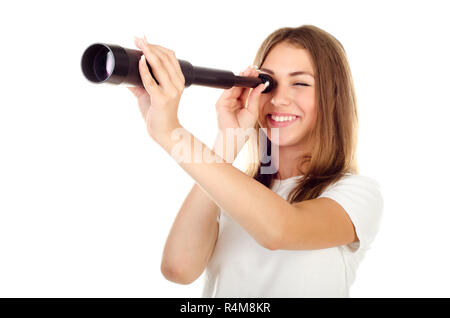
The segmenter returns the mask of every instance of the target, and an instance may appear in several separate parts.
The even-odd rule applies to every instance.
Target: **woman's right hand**
[[[254,88],[239,87],[235,86],[225,90],[220,97],[216,104],[216,108],[219,130],[224,132],[226,128],[241,128],[245,129],[253,127],[258,119],[260,94],[267,87],[263,83]],[[256,68],[250,67],[243,71],[238,75],[242,76],[259,77]]]

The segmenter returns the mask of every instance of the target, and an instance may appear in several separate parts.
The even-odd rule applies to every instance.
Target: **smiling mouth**
[[[277,116],[272,114],[269,114],[266,116],[270,127],[276,128],[280,128],[289,126],[295,122],[300,118],[300,116],[294,115]]]
[[[266,117],[271,120],[278,123],[291,122],[295,121],[295,120],[300,117],[296,115],[289,115],[281,116],[270,114],[269,113]]]

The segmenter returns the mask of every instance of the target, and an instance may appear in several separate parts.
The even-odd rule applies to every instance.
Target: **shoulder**
[[[344,193],[357,195],[358,194],[362,195],[365,193],[367,197],[370,193],[372,197],[381,203],[383,203],[383,199],[381,187],[379,182],[375,179],[371,177],[364,175],[347,173],[339,179],[325,188],[322,194],[331,193]]]
[[[320,196],[324,196],[328,194],[332,194],[344,196],[349,197],[356,199],[359,197],[369,200],[372,205],[376,203],[377,206],[380,206],[381,210],[384,204],[382,192],[380,184],[377,180],[371,177],[364,175],[347,173],[335,182],[326,187]]]
[[[346,173],[339,179],[334,183],[329,186],[329,187],[333,187],[333,186],[346,184],[351,185],[349,184],[360,185],[358,186],[373,188],[379,190],[380,188],[380,183],[374,178],[364,175],[350,173]]]

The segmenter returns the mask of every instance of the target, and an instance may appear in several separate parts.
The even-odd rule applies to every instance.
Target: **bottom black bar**
[[[446,312],[450,302],[448,298],[435,299],[431,298],[422,299],[418,298],[332,298],[326,299],[306,298],[302,299],[292,298],[1,298],[0,303],[3,313],[8,309],[12,309],[15,315],[27,313],[49,315],[53,314],[60,316],[68,314],[73,315],[99,314],[103,315],[108,314],[145,317],[160,316],[165,315],[181,317],[186,315],[208,317],[225,317],[235,314],[256,314],[264,316],[290,317],[306,315],[311,312],[317,314],[330,313],[346,315],[362,308],[369,314],[392,314],[396,312],[403,314],[411,310],[416,315],[422,312],[428,316],[433,312]]]

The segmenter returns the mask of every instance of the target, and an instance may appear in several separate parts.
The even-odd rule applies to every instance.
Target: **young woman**
[[[161,267],[162,273],[168,280],[182,284],[192,283],[205,271],[204,297],[349,297],[349,289],[355,278],[356,270],[377,233],[383,209],[383,199],[377,182],[371,178],[359,175],[356,158],[357,131],[358,127],[357,107],[352,78],[345,52],[341,44],[330,34],[314,26],[307,25],[295,28],[287,27],[275,31],[266,38],[257,52],[254,62],[257,69],[249,67],[239,75],[256,77],[259,72],[270,74],[277,83],[276,89],[262,95],[264,83],[252,89],[235,87],[224,91],[216,105],[219,129],[214,152],[180,125],[177,115],[178,106],[184,87],[184,78],[173,51],[137,38],[136,44],[143,52],[160,84],[156,84],[143,59],[139,67],[145,88],[129,88],[137,98],[149,135],[175,159],[174,148],[184,153],[184,160],[176,161],[195,181],[174,222],[166,242]],[[249,150],[257,160],[251,160],[245,173],[234,167],[228,158],[235,158],[244,143],[233,140],[234,149],[223,146],[235,137],[226,134],[224,130],[255,128],[259,134],[249,136]],[[260,128],[265,129],[263,139],[272,151],[270,164],[263,160],[259,136]],[[214,162],[194,161],[194,145],[201,145],[204,156],[219,159]],[[175,132],[184,134],[191,141],[181,146],[174,136]],[[273,164],[279,169],[268,169]]]

